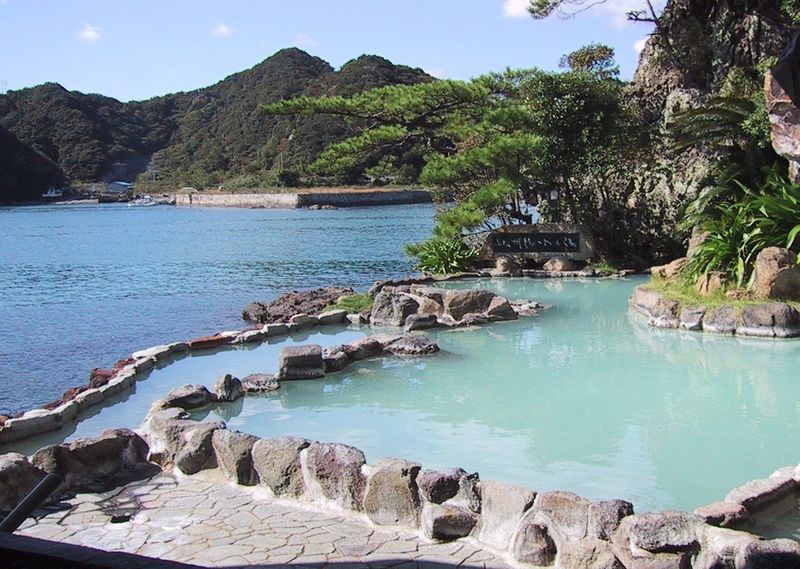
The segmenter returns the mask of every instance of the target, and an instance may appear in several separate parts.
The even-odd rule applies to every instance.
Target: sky
[[[396,63],[421,68],[438,77],[466,79],[508,67],[557,69],[561,56],[589,43],[604,43],[614,47],[623,78],[631,78],[638,62],[638,53],[651,29],[645,24],[626,22],[625,11],[640,7],[643,0],[608,0],[569,19],[554,17],[537,22],[525,12],[526,0],[224,0],[0,0],[0,92],[56,81],[68,89],[111,96],[124,101],[136,100],[209,86],[234,73],[252,67],[282,48],[296,46],[325,60],[337,68],[362,54],[378,54]]]

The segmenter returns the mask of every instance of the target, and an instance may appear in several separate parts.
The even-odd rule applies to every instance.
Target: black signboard
[[[497,253],[580,253],[580,235],[576,233],[494,233],[491,237],[491,246],[493,251]]]

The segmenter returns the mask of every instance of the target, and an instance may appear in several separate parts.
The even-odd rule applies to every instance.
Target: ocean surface
[[[0,413],[10,413],[31,408],[59,398],[67,388],[86,383],[91,368],[106,367],[137,349],[244,326],[239,313],[250,301],[271,299],[285,291],[346,284],[364,290],[376,279],[408,274],[412,266],[402,250],[402,244],[427,238],[433,224],[434,206],[426,205],[355,208],[327,211],[291,210],[208,209],[161,207],[137,208],[115,205],[51,206],[0,208],[0,321],[3,325],[0,346]]]

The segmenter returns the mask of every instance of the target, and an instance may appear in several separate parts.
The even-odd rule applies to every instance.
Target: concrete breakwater
[[[292,209],[315,206],[354,207],[432,203],[432,196],[428,191],[417,189],[399,189],[395,190],[379,189],[364,190],[348,189],[341,191],[301,191],[289,193],[251,193],[229,194],[195,193],[175,195],[175,205],[182,207],[224,207],[286,209]]]

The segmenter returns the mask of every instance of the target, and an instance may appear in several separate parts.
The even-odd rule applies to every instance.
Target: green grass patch
[[[692,285],[679,279],[671,281],[653,277],[650,282],[643,286],[647,289],[660,293],[666,298],[677,302],[684,306],[704,306],[710,309],[715,309],[725,305],[734,306],[738,312],[747,306],[762,304],[766,302],[785,302],[800,310],[800,302],[792,301],[767,300],[759,299],[749,296],[739,299],[733,299],[726,297],[724,289],[711,295],[703,295]]]
[[[359,313],[366,310],[370,310],[373,304],[373,300],[372,296],[366,293],[361,294],[357,294],[341,297],[333,307],[331,308],[345,310],[349,313]]]
[[[611,276],[619,274],[619,268],[616,266],[606,261],[599,261],[592,264],[588,267],[593,269],[597,275],[602,276]]]

